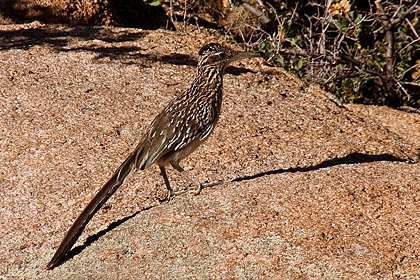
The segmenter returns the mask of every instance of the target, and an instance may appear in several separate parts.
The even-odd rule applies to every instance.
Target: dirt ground
[[[30,24],[0,26],[0,279],[11,279],[420,279],[420,187],[418,158],[420,153],[420,116],[383,107],[341,104],[316,86],[304,84],[283,70],[269,66],[257,58],[236,63],[228,69],[224,82],[224,101],[220,121],[209,141],[181,164],[201,181],[224,179],[226,184],[206,189],[198,196],[184,194],[162,203],[167,191],[156,166],[132,176],[98,213],[87,227],[72,252],[74,257],[50,272],[45,268],[71,224],[100,187],[131,151],[152,119],[174,96],[187,88],[195,75],[196,52],[203,44],[221,40],[209,32],[196,30],[185,35],[164,30],[148,31],[137,29],[100,27],[71,27],[63,25],[44,25],[34,21]],[[170,177],[174,185],[184,189],[189,184],[171,169]]]

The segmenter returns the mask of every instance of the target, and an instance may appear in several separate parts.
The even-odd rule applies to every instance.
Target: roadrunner
[[[167,199],[176,194],[171,187],[165,168],[170,165],[193,183],[196,187],[195,194],[199,194],[203,187],[219,184],[221,181],[202,184],[188,175],[184,169],[179,165],[180,161],[196,150],[198,146],[206,140],[213,130],[219,118],[222,101],[223,76],[225,68],[233,61],[260,56],[258,53],[252,52],[235,51],[216,43],[204,45],[199,52],[199,59],[197,69],[197,74],[190,88],[175,99],[154,119],[136,148],[121,165],[108,182],[104,185],[79,216],[69,230],[47,267],[49,270],[62,262],[90,220],[101,207],[124,182],[131,173],[138,169],[143,170],[156,163],[159,167],[168,190]]]

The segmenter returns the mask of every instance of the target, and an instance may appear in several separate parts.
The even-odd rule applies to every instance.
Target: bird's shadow
[[[88,237],[85,242],[81,245],[75,247],[66,254],[66,256],[55,266],[59,266],[72,258],[80,253],[86,248],[103,236],[109,232],[113,230],[127,221],[135,217],[142,212],[146,211],[156,206],[149,206],[130,215],[126,217],[112,223],[105,229],[102,230]]]
[[[313,166],[301,167],[296,167],[285,169],[280,169],[267,171],[259,173],[252,175],[241,177],[233,179],[232,182],[238,182],[252,180],[263,176],[272,175],[288,172],[290,173],[301,172],[308,172],[316,170],[339,165],[350,164],[359,164],[364,163],[385,161],[392,162],[412,162],[412,159],[403,159],[389,154],[371,155],[359,153],[352,153],[343,157],[326,160],[318,164]]]
[[[329,167],[346,164],[356,164],[385,161],[390,162],[410,162],[410,160],[399,158],[390,154],[372,155],[357,153],[352,153],[343,157],[326,160],[317,165],[305,167],[297,167],[285,169],[280,169],[272,170],[233,179],[231,182],[239,182],[252,180],[260,177],[272,175],[289,172],[293,173],[298,172],[308,172]],[[97,233],[90,236],[83,244],[76,247],[69,251],[58,266],[82,252],[86,248],[106,234],[132,218],[145,211],[146,211],[151,209],[158,205],[153,205],[136,212],[131,215],[110,224],[107,228],[102,230]]]

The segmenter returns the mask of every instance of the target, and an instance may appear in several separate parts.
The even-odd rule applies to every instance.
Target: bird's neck
[[[212,92],[213,94],[218,93],[222,91],[223,83],[223,75],[224,69],[220,67],[216,66],[212,67],[207,67],[199,68],[197,74],[196,78],[194,79],[193,86],[195,86],[210,93]]]
[[[222,100],[223,74],[223,69],[219,69],[214,67],[200,68],[199,67],[197,75],[194,80],[189,90],[185,92],[185,96],[187,99],[194,100],[194,102],[205,110],[214,120],[216,123],[219,116]]]

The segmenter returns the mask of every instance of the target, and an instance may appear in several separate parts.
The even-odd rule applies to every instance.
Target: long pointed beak
[[[224,65],[224,67],[227,67],[231,62],[247,58],[261,57],[261,55],[257,52],[241,51],[235,52],[237,53],[232,54],[230,58],[226,60],[226,62]]]
[[[241,51],[233,55],[232,56],[229,60],[232,61],[234,61],[247,58],[261,57],[260,53],[257,52]]]

